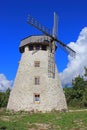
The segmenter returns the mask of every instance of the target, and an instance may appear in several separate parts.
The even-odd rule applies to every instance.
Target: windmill
[[[28,16],[27,22],[44,33],[45,35],[34,36],[30,36],[26,38],[22,39],[20,44],[19,49],[22,54],[18,69],[14,83],[14,86],[10,94],[9,100],[8,102],[7,109],[17,111],[23,110],[24,111],[30,111],[39,112],[37,111],[45,112],[55,110],[63,111],[61,110],[67,110],[67,106],[65,97],[61,84],[59,76],[56,65],[54,59],[54,55],[57,45],[57,44],[73,56],[75,56],[75,51],[57,39],[57,16],[54,12],[54,26],[52,31],[51,31],[47,28],[43,26],[36,20],[31,16]]]

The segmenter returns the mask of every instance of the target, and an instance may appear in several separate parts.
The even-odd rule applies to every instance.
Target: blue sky
[[[10,80],[14,80],[17,70],[18,66],[18,62],[20,59],[21,55],[18,48],[20,43],[20,40],[30,35],[34,35],[41,34],[41,32],[36,30],[36,29],[26,23],[27,18],[28,14],[32,15],[34,18],[38,19],[40,23],[41,23],[52,30],[53,22],[53,16],[54,10],[58,15],[59,19],[58,26],[58,38],[66,44],[68,44],[71,42],[76,42],[81,31],[84,27],[87,27],[87,0],[35,0],[4,0],[0,2],[0,74],[3,74],[10,82]],[[58,48],[56,55],[56,62],[60,73],[61,72],[62,73],[66,68],[69,61],[67,54],[59,49]]]

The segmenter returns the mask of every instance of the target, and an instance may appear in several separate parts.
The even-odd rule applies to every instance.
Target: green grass
[[[1,109],[0,110],[0,130],[87,130],[87,111],[76,111],[63,113],[55,111],[56,112],[46,113],[35,113],[31,114],[27,112],[19,112],[12,114],[8,111]]]

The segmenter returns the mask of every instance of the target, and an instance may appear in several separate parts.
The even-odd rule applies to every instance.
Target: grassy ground
[[[87,130],[87,111],[83,110],[85,111],[72,111],[64,113],[64,112],[62,113],[58,112],[44,113],[39,113],[35,114],[33,113],[31,114],[27,112],[23,112],[13,113],[12,114],[8,111],[1,109],[0,110],[0,130]]]

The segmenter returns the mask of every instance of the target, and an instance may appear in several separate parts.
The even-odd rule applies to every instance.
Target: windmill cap
[[[48,36],[42,35],[38,35],[40,36],[30,36],[23,39],[22,39],[19,47],[20,53],[22,48],[23,49],[25,46],[33,44],[40,44],[49,45],[49,43],[51,40],[52,39]]]

